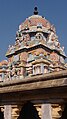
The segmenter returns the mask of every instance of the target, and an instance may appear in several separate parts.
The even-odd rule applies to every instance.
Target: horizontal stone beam
[[[2,87],[0,87],[0,94],[5,93],[16,92],[18,92],[23,91],[21,92],[28,91],[38,90],[51,88],[58,87],[56,88],[60,87],[63,88],[61,87],[66,87],[67,85],[67,78],[63,78],[59,79],[49,80],[44,81],[40,81],[28,83],[23,83],[10,85],[6,85]]]

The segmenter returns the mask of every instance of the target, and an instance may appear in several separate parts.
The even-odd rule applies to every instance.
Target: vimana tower
[[[15,80],[20,79],[18,80],[23,80],[27,77],[33,77],[37,75],[38,76],[51,73],[54,72],[58,72],[67,69],[67,67],[65,61],[66,56],[64,51],[64,47],[61,47],[60,43],[58,39],[54,25],[51,24],[46,18],[39,15],[38,14],[37,7],[35,7],[33,15],[27,18],[26,19],[24,22],[19,25],[19,28],[17,32],[16,31],[16,35],[15,44],[13,45],[9,45],[8,50],[6,53],[7,61],[5,60],[1,62],[0,63],[0,81],[2,81],[6,82],[10,80]],[[57,104],[49,105],[51,104],[47,105],[50,107],[51,112],[51,116],[49,119],[60,119],[61,115],[61,113],[58,113],[58,110],[62,112],[62,108],[61,105]],[[21,106],[17,107],[11,107],[14,113],[13,115],[12,113],[12,119],[21,119],[17,112],[19,112],[21,107]],[[37,106],[35,103],[35,106],[38,112],[38,118],[43,118],[41,108],[43,108],[43,106],[37,104]],[[33,103],[29,104],[32,105],[32,104]],[[23,118],[26,119],[26,118],[27,117]],[[36,117],[34,118],[36,119]],[[47,119],[49,118],[45,118]]]
[[[15,44],[11,46],[9,44],[8,52],[7,50],[6,56],[8,59],[8,67],[9,73],[6,74],[6,78],[9,78],[10,76],[10,79],[17,78],[16,76],[19,76],[19,80],[20,79],[27,76],[32,76],[40,74],[48,73],[52,72],[59,71],[66,68],[65,65],[64,58],[65,60],[66,56],[64,52],[64,47],[61,47],[59,42],[58,40],[58,36],[56,35],[56,31],[54,26],[47,20],[43,17],[39,15],[38,14],[37,8],[35,6],[34,15],[31,16],[27,18],[26,19],[19,27],[18,31],[16,33],[16,37]]]

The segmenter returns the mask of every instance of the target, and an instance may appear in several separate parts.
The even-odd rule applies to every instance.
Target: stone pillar
[[[34,67],[33,65],[33,76],[35,74]]]
[[[51,104],[42,104],[42,119],[52,119],[51,110]]]
[[[44,65],[45,64],[41,63],[41,73],[44,74]]]
[[[5,105],[4,108],[4,119],[12,119],[11,116],[11,105]]]

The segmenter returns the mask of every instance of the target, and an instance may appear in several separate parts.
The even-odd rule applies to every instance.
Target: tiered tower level
[[[1,72],[3,73],[2,76],[2,78],[8,79],[12,79],[17,78],[21,79],[28,76],[40,75],[41,74],[49,73],[66,69],[65,63],[64,59],[65,61],[66,56],[64,52],[64,47],[61,47],[59,42],[58,40],[58,36],[56,35],[56,31],[54,26],[45,18],[39,15],[38,16],[37,8],[35,8],[34,15],[31,16],[27,18],[26,19],[19,27],[18,31],[16,33],[16,37],[15,44],[11,46],[10,44],[7,52],[6,55],[7,59],[8,57],[8,61],[4,66],[4,62],[1,62],[2,66]]]

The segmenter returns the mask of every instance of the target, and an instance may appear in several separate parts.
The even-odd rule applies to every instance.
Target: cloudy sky
[[[56,31],[58,36],[59,42],[62,44],[60,45],[65,47],[66,56],[67,54],[67,0],[0,0],[0,61],[6,59],[5,54],[8,48],[8,45],[11,44],[11,45],[14,44],[15,40],[16,31],[18,30],[18,27],[25,19],[33,14],[34,7],[37,6],[38,6],[38,8],[39,14],[43,16],[51,22],[51,24],[54,24],[56,28]]]

